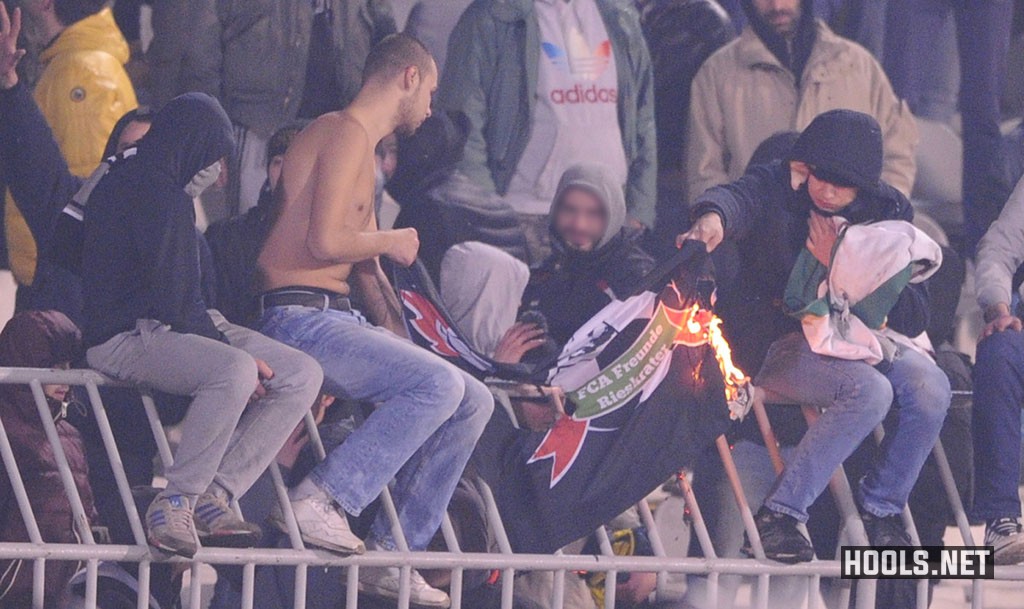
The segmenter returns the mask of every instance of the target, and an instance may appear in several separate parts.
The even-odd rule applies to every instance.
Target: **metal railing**
[[[0,543],[0,558],[31,562],[33,575],[33,609],[42,609],[46,563],[52,561],[77,561],[86,563],[85,607],[96,608],[98,567],[101,561],[138,563],[138,609],[149,607],[151,565],[162,561],[190,563],[192,583],[188,607],[200,609],[200,565],[243,565],[242,608],[252,609],[256,566],[294,566],[294,608],[305,609],[307,594],[307,575],[309,567],[346,567],[347,585],[346,608],[355,609],[359,603],[358,581],[360,568],[386,566],[401,568],[399,609],[408,609],[411,569],[449,570],[452,574],[450,595],[453,609],[463,607],[463,575],[466,570],[497,570],[501,572],[501,608],[512,608],[514,578],[519,572],[546,571],[555,573],[551,607],[562,609],[565,578],[579,571],[606,572],[604,608],[615,608],[617,572],[652,572],[663,583],[669,573],[708,576],[710,605],[718,606],[719,576],[729,574],[756,577],[753,605],[759,609],[767,609],[772,576],[807,577],[809,608],[819,606],[818,586],[822,578],[838,578],[840,569],[838,560],[822,559],[790,566],[767,560],[731,452],[724,436],[715,442],[756,557],[752,559],[718,557],[692,488],[684,476],[679,483],[704,557],[668,557],[647,501],[638,503],[639,516],[649,533],[655,556],[614,556],[604,527],[596,531],[601,555],[514,554],[492,494],[484,485],[483,498],[499,551],[495,553],[470,553],[461,551],[453,526],[446,516],[441,529],[448,551],[410,552],[388,490],[382,492],[382,506],[389,518],[398,550],[345,557],[304,546],[276,463],[269,469],[284,516],[291,548],[259,548],[245,549],[201,548],[191,561],[151,553],[98,388],[126,386],[93,371],[0,368],[0,384],[28,385],[58,463],[60,478],[73,512],[79,544],[44,543],[6,431],[0,420],[0,454],[31,541],[23,543]],[[62,384],[84,387],[127,515],[134,543],[130,545],[100,544],[95,540],[43,392],[43,384]],[[965,546],[975,543],[941,442],[933,449],[940,475]],[[846,525],[845,535],[857,543],[867,542],[845,475],[838,471],[831,486]],[[165,467],[173,463],[173,455],[151,395],[142,390],[144,411],[156,442],[158,454]],[[781,471],[782,459],[764,409],[763,395],[757,393],[753,408],[775,468]],[[874,607],[875,580],[859,580],[856,607]],[[304,418],[310,438],[321,460],[325,452],[311,412]],[[1024,566],[997,567],[995,579],[1024,580]],[[972,608],[982,608],[981,581],[973,583]],[[918,608],[927,606],[927,581],[918,585]],[[904,517],[914,542],[919,541],[908,511]],[[848,588],[842,603],[850,604]],[[813,418],[816,412],[805,409],[806,416]]]

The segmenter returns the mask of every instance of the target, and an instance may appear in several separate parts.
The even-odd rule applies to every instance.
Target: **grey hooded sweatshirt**
[[[547,321],[550,336],[560,345],[565,344],[575,331],[614,299],[623,299],[631,295],[642,277],[654,267],[654,261],[639,245],[640,231],[624,226],[627,211],[622,186],[612,181],[610,171],[597,164],[578,164],[567,169],[561,178],[551,209],[552,255],[533,271],[523,299],[524,309],[542,312]],[[575,188],[592,192],[605,207],[607,222],[606,232],[592,251],[583,252],[568,247],[555,230],[553,221],[566,192]]]

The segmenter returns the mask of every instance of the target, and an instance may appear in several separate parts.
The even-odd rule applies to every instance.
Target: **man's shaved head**
[[[424,45],[414,37],[403,33],[388,35],[373,47],[366,60],[363,72],[363,83],[375,80],[382,82],[386,82],[400,75],[409,67],[416,67],[422,78],[436,70],[433,58]]]

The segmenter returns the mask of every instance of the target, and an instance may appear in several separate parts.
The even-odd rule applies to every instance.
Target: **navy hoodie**
[[[206,312],[207,306],[203,298],[193,203],[183,189],[197,173],[233,151],[232,124],[215,98],[196,92],[174,98],[155,116],[150,130],[138,145],[138,154],[113,164],[89,198],[85,222],[82,271],[84,308],[84,336],[87,346],[99,345],[117,334],[133,329],[138,319],[154,319],[170,326],[176,332],[194,334],[218,340],[223,338]]]
[[[801,330],[800,322],[786,313],[782,305],[783,294],[797,257],[804,247],[809,233],[808,220],[813,205],[805,185],[798,191],[792,190],[790,166],[786,163],[776,161],[771,164],[751,168],[738,181],[708,189],[693,204],[693,219],[708,212],[717,212],[723,219],[726,239],[736,244],[739,254],[739,273],[735,280],[719,284],[717,309],[724,320],[724,329],[732,345],[737,364],[750,374],[759,370],[770,344],[784,335]],[[913,221],[913,210],[907,198],[887,184],[881,184],[877,192],[864,192],[839,214],[854,225],[887,220]],[[907,286],[889,315],[888,322],[893,329],[907,336],[916,336],[925,330],[929,324],[928,291],[926,282]]]

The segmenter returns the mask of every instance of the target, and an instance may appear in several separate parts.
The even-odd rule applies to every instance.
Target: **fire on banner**
[[[498,407],[478,445],[473,465],[492,486],[513,547],[518,552],[550,552],[588,534],[638,501],[691,462],[725,430],[730,417],[723,371],[728,372],[731,384],[747,380],[726,362],[720,362],[710,344],[718,327],[711,308],[714,288],[703,243],[690,242],[674,257],[649,275],[643,290],[628,299],[610,303],[573,336],[547,375],[548,384],[564,389],[566,414],[544,433],[517,428],[506,411]],[[403,292],[407,316],[409,301]]]

